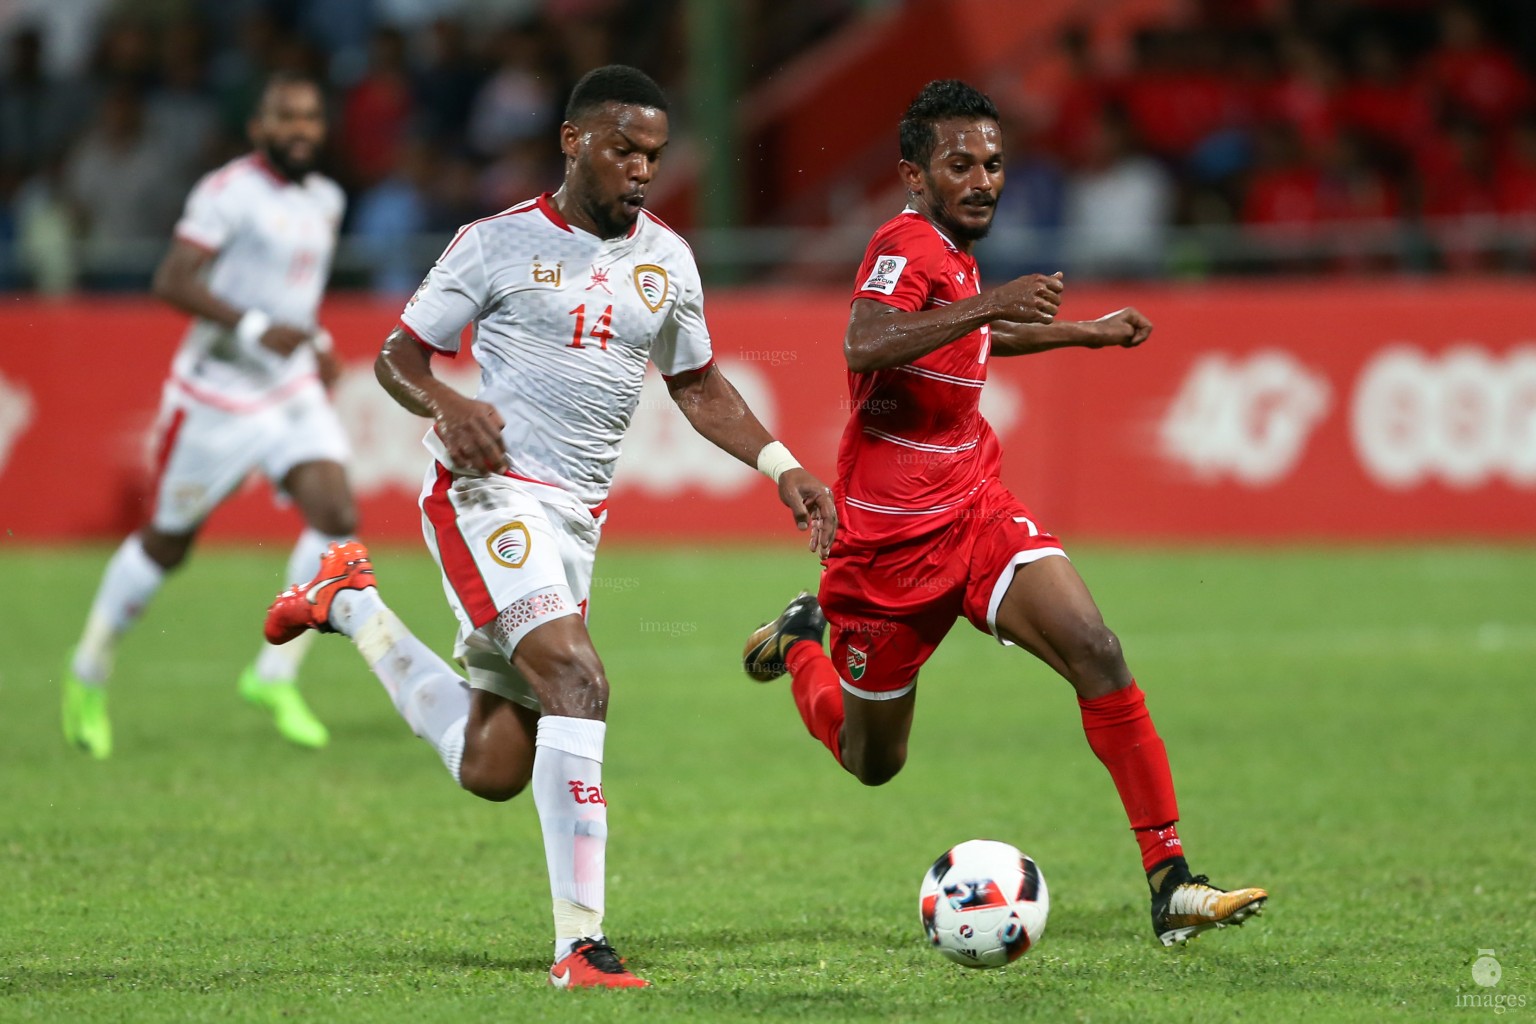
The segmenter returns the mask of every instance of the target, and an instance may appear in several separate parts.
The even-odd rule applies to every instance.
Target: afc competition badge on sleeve
[[[861,286],[859,291],[877,291],[887,295],[892,295],[907,262],[907,257],[895,255],[881,255],[876,258],[873,270]]]

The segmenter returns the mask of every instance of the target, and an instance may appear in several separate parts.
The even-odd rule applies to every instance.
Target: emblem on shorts
[[[535,256],[532,263],[532,278],[535,283],[551,285],[558,288],[561,283],[563,261],[555,263],[553,267],[547,267],[542,264],[538,256]]]
[[[658,312],[666,300],[669,287],[669,278],[665,269],[655,264],[644,264],[636,267],[634,271],[634,279],[637,292],[651,312]]]
[[[527,527],[519,521],[514,521],[500,527],[491,534],[487,541],[488,552],[496,562],[508,568],[519,568],[526,562],[531,546],[531,539]]]
[[[847,665],[852,682],[860,681],[864,676],[868,660],[868,654],[850,645],[847,651]]]

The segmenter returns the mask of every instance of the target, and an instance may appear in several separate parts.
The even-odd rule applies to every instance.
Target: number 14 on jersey
[[[579,349],[589,347],[584,343],[584,339],[592,339],[598,341],[602,350],[607,351],[609,339],[614,335],[611,325],[613,305],[607,305],[592,326],[589,333],[586,328],[586,305],[582,304],[568,312],[574,317],[573,339],[567,347]]]

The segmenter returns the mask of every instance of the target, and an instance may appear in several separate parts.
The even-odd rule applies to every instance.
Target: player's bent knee
[[[1087,639],[1087,652],[1091,661],[1101,668],[1112,669],[1124,664],[1123,651],[1118,637],[1106,627],[1101,625],[1090,630]]]
[[[1073,680],[1081,691],[1085,685],[1100,693],[1112,692],[1130,685],[1131,679],[1119,638],[1107,627],[1100,623],[1085,626],[1072,638],[1065,659],[1072,673]]]
[[[351,537],[356,535],[358,530],[358,519],[355,509],[350,507],[339,507],[317,510],[310,524],[314,529],[330,537]]]
[[[465,760],[460,772],[460,783],[463,789],[482,799],[492,802],[507,802],[525,790],[531,779],[531,773],[489,770]]]
[[[526,787],[526,783],[479,783],[475,784],[465,781],[462,787],[474,795],[489,802],[507,802],[519,795]]]
[[[547,713],[590,717],[593,712],[606,706],[609,695],[609,685],[601,660],[589,644],[570,643],[542,647],[526,654],[519,649],[519,667],[531,668],[538,694]]]
[[[880,786],[890,781],[903,769],[906,760],[907,748],[903,745],[898,748],[880,750],[844,751],[844,765],[862,785],[872,787]]]
[[[601,661],[589,650],[564,651],[545,661],[548,677],[564,690],[601,691],[605,696],[609,687]]]
[[[892,780],[900,771],[903,766],[903,762],[896,762],[862,766],[861,771],[855,772],[855,776],[861,784],[870,787],[876,787],[881,786]]]
[[[165,534],[151,528],[147,528],[139,532],[140,544],[146,555],[164,571],[169,572],[178,569],[186,560],[190,552],[194,538],[194,534]]]

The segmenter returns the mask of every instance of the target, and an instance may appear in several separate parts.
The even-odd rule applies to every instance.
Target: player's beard
[[[605,201],[601,196],[601,189],[590,169],[577,162],[578,173],[573,176],[571,193],[573,198],[598,230],[599,238],[614,238],[626,234],[634,225],[639,215],[638,209],[633,211],[618,197]]]
[[[986,238],[995,217],[996,193],[986,205],[993,213],[980,228],[961,220],[958,215],[963,209],[976,207],[981,204],[965,203],[965,198],[970,198],[977,193],[967,192],[964,198],[938,204],[931,204],[929,208],[931,219],[956,242],[970,243]],[[937,197],[942,193],[932,175],[925,175],[925,183],[928,197]]]
[[[315,169],[315,158],[301,159],[292,157],[287,149],[279,146],[269,140],[261,144],[260,149],[266,160],[282,175],[292,181],[298,182]]]
[[[594,203],[588,210],[599,229],[599,236],[605,238],[614,238],[628,233],[638,217],[638,213],[630,217],[628,208],[620,202],[616,201],[608,204]]]
[[[985,223],[978,227],[951,215],[950,207],[945,207],[941,225],[956,241],[965,242],[979,241],[987,236],[995,218],[995,201],[987,206],[992,212]],[[967,204],[962,201],[955,203],[956,207],[974,207],[980,204]]]

